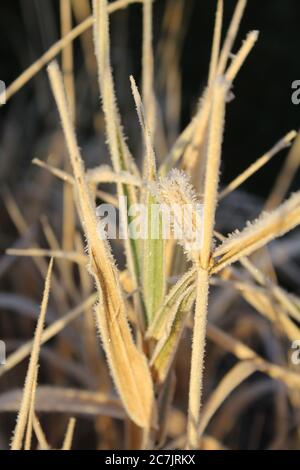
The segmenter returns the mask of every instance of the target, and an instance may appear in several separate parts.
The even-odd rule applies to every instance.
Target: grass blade
[[[300,223],[300,191],[293,195],[284,203],[272,212],[263,214],[255,221],[247,226],[242,232],[237,232],[228,237],[213,253],[214,263],[211,272],[215,273],[232,263],[262,247],[272,240],[283,235],[295,227]]]
[[[129,415],[134,422],[142,427],[150,427],[154,404],[154,399],[152,381],[148,365],[144,354],[137,349],[132,337],[127,320],[126,311],[127,311],[119,279],[119,274],[115,266],[107,240],[99,236],[98,223],[94,207],[90,198],[82,161],[69,113],[61,75],[56,64],[52,63],[49,67],[49,75],[53,91],[60,115],[76,183],[77,198],[79,206],[79,213],[88,243],[88,251],[90,262],[90,270],[95,279],[99,295],[99,301],[95,309],[97,323],[100,330],[101,337],[113,378],[125,407]]]
[[[223,378],[216,389],[211,395],[203,410],[200,421],[198,432],[200,438],[201,438],[210,420],[215,413],[219,407],[226,399],[229,395],[234,390],[245,380],[256,371],[256,368],[251,361],[242,361],[233,367]]]
[[[150,325],[163,301],[165,290],[165,256],[164,258],[165,242],[163,236],[162,216],[159,210],[158,202],[149,189],[145,188],[143,193],[147,214],[147,233],[145,239],[142,244],[143,252],[142,250],[143,268],[142,283],[144,300],[147,318],[147,324]],[[157,178],[155,155],[152,143],[152,137],[144,111],[140,95],[133,77],[130,77],[133,96],[136,104],[137,111],[143,134],[145,149],[144,178],[147,182],[156,182]]]
[[[64,440],[62,447],[62,450],[71,450],[75,427],[76,423],[76,419],[73,417],[71,417],[68,423],[68,424]]]
[[[122,131],[121,120],[117,106],[114,88],[114,81],[111,68],[110,55],[109,18],[107,0],[93,0],[94,22],[94,38],[96,55],[98,67],[98,73],[99,83],[102,100],[102,105],[105,118],[107,139],[113,167],[115,172],[125,171],[138,175],[139,173],[132,159]],[[139,241],[126,237],[125,242],[125,247],[128,266],[137,290],[141,279],[142,266],[141,268],[140,246]],[[128,215],[128,207],[137,202],[136,188],[132,185],[117,184],[118,196],[126,196],[128,205],[120,208],[121,215],[125,225],[129,224],[131,219]]]
[[[175,309],[170,311],[170,318],[168,318],[167,329],[162,336],[161,335],[153,353],[150,363],[154,372],[154,376],[159,383],[163,383],[166,379],[174,357],[189,314],[190,314],[195,298],[195,287],[193,284],[186,290],[185,290],[178,300]]]
[[[205,179],[204,189],[203,216],[204,225],[203,240],[200,253],[200,258],[197,264],[198,271],[197,278],[197,292],[193,332],[192,354],[190,376],[188,420],[188,440],[187,444],[189,448],[197,449],[199,441],[197,431],[199,423],[203,375],[204,355],[206,332],[206,324],[209,282],[209,266],[212,249],[213,233],[217,200],[218,180],[224,124],[226,96],[229,88],[229,84],[223,77],[219,77],[215,82],[213,93],[211,114],[209,123]]]
[[[149,327],[147,332],[147,336],[154,339],[159,340],[161,336],[168,327],[169,319],[171,315],[170,313],[173,309],[177,310],[179,300],[184,293],[194,281],[196,276],[196,272],[195,269],[192,269],[182,276],[172,288],[166,297],[163,305],[156,316],[155,319]]]
[[[34,394],[37,380],[37,375],[39,356],[42,335],[43,331],[49,296],[51,275],[53,264],[53,260],[51,258],[46,278],[39,319],[38,320],[34,337],[30,359],[26,376],[23,394],[17,421],[11,445],[11,450],[21,450],[26,426],[28,420],[32,398]]]

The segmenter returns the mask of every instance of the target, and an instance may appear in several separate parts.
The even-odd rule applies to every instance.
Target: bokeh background
[[[62,183],[30,162],[36,157],[62,167],[66,152],[57,112],[45,68],[0,109],[0,292],[35,300],[35,305],[22,305],[25,313],[37,308],[44,282],[29,259],[11,259],[4,254],[6,249],[21,241],[21,246],[31,246],[37,239],[43,248],[47,245],[41,226],[41,214],[46,214],[57,236],[61,240]],[[234,48],[236,52],[249,31],[254,29],[260,31],[259,39],[234,83],[235,99],[228,104],[221,176],[221,186],[225,185],[270,148],[291,129],[299,130],[300,106],[291,104],[292,82],[300,78],[300,0],[250,0],[248,4]],[[206,84],[214,23],[216,0],[155,0],[154,5],[154,37],[156,94],[161,113],[159,124],[165,131],[165,141],[161,142],[159,158],[163,158],[178,134],[190,120]],[[0,78],[8,85],[24,70],[60,38],[59,0],[0,0]],[[239,403],[231,402],[213,422],[212,434],[226,424],[229,429],[225,444],[234,448],[264,448],[272,443],[280,448],[288,445],[284,438],[297,427],[292,420],[289,405],[279,385],[266,379],[259,383],[259,390],[254,387],[257,375],[253,384],[253,395],[258,394],[254,402],[248,394],[249,388],[242,390]],[[114,13],[111,19],[112,59],[118,100],[129,145],[136,159],[140,162],[142,150],[139,126],[129,84],[129,75],[133,74],[139,84],[141,76],[141,42],[142,32],[141,5],[131,5],[128,9]],[[74,43],[76,99],[76,127],[87,168],[109,162],[100,107],[96,66],[91,31],[85,35],[85,45],[78,37]],[[220,228],[225,232],[240,226],[259,213],[284,162],[286,149],[246,182],[241,190],[224,201],[220,208]],[[283,358],[289,345],[276,342],[278,338],[265,322],[242,301],[235,304],[227,321],[233,331],[265,357],[276,360]],[[35,317],[15,320],[6,316],[13,310],[11,297],[1,296],[0,336],[10,339],[9,352],[23,341],[32,337]],[[289,291],[299,294],[299,247],[294,233],[291,239],[295,248],[276,268],[278,279]],[[88,386],[89,376],[78,377],[75,372],[67,379],[56,364],[58,358],[46,350],[42,363],[41,383],[48,383],[53,376],[58,385]],[[214,385],[233,364],[232,358],[222,357],[215,369],[213,362],[221,357],[217,352],[208,356],[207,368],[215,371],[206,382],[206,394],[214,389]],[[79,418],[80,433],[75,437],[76,448],[94,448],[98,443],[92,423]],[[26,367],[22,364],[0,381],[0,393],[22,385]],[[57,436],[64,433],[66,420],[51,414],[46,424],[49,440],[58,445]],[[7,202],[12,196],[27,224],[28,231],[22,234],[7,211]],[[0,415],[0,447],[8,446],[6,439],[14,425],[14,415]],[[165,45],[176,58],[176,80],[164,62]],[[225,0],[224,35],[235,7],[235,0]],[[283,444],[272,441],[279,418],[285,424]],[[181,397],[187,395],[187,383],[179,381],[175,403],[184,410]],[[238,425],[230,429],[230,410],[241,407]],[[179,376],[185,374],[188,361],[183,350],[177,367]],[[298,171],[289,190],[299,189],[300,178]],[[99,433],[106,433],[106,425],[105,421],[97,423]],[[219,301],[217,296],[211,307],[212,312],[217,311]],[[298,441],[294,433],[289,443],[292,448]],[[74,26],[79,20],[74,13]],[[297,425],[300,416],[294,416]],[[238,321],[243,314],[243,322]]]
[[[229,105],[223,157],[222,182],[227,183],[251,162],[272,146],[287,130],[299,128],[299,107],[291,103],[291,83],[300,77],[299,33],[300,3],[296,0],[251,0],[248,4],[236,43],[235,51],[250,29],[260,30],[259,40],[234,84],[235,100]],[[1,3],[0,34],[0,63],[1,79],[8,84],[45,51],[59,38],[59,0],[17,0],[13,2],[4,0]],[[52,117],[54,106],[49,89],[46,72],[42,72],[22,90],[4,107],[0,109],[1,128],[0,135],[9,141],[9,127],[14,126],[14,140],[8,154],[2,146],[0,179],[13,182],[26,170],[36,151],[35,144],[44,131],[51,131],[57,122]],[[182,95],[181,128],[188,122],[195,108],[196,102],[206,83],[216,2],[209,0],[185,0],[180,27],[180,66],[182,74],[181,91]],[[140,73],[141,41],[141,5],[133,5],[128,9],[114,14],[112,29],[112,54],[120,100],[128,106],[129,87],[125,79],[132,72],[138,80]],[[280,156],[245,184],[245,188],[251,192],[265,197],[270,189],[272,181],[281,167],[282,162]],[[79,131],[88,139],[90,130],[91,108],[89,88],[93,85],[83,78],[77,82],[77,96],[80,102]],[[159,45],[164,35],[163,20],[168,0],[156,0],[154,4],[156,59],[159,68]],[[75,42],[75,63],[77,76],[84,75],[82,50],[78,38]],[[228,25],[235,4],[235,0],[226,0],[224,25]],[[125,114],[133,115],[125,108]],[[95,107],[100,103],[91,103]]]

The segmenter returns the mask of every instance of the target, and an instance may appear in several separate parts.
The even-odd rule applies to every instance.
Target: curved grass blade
[[[88,251],[90,262],[90,270],[95,280],[99,296],[99,302],[95,307],[96,318],[109,365],[114,381],[128,414],[135,423],[143,428],[151,425],[154,403],[154,397],[152,381],[145,355],[138,349],[133,340],[128,323],[126,313],[127,309],[120,283],[119,274],[113,260],[108,241],[100,235],[96,212],[90,196],[82,159],[80,154],[74,129],[68,109],[68,105],[60,72],[56,63],[52,63],[49,67],[49,75],[52,88],[59,111],[73,169],[78,205],[78,210],[87,239]]]
[[[175,309],[170,311],[170,317],[167,325],[167,329],[157,344],[152,357],[150,363],[154,372],[155,377],[159,383],[163,383],[165,380],[169,371],[184,329],[185,324],[196,297],[195,286],[192,284],[179,298]]]

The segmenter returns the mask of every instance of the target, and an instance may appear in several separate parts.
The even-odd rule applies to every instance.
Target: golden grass
[[[76,183],[77,194],[79,207],[78,208],[88,243],[88,250],[90,262],[90,270],[95,279],[99,297],[99,303],[95,308],[96,318],[113,377],[130,415],[135,422],[143,427],[149,427],[151,423],[151,418],[153,411],[153,393],[149,370],[144,355],[138,350],[133,341],[126,318],[126,306],[115,266],[107,240],[101,240],[98,234],[96,214],[90,196],[84,173],[83,165],[69,113],[61,75],[56,64],[52,63],[48,69],[53,91],[60,114]]]
[[[41,226],[48,248],[42,248],[37,242],[8,249],[6,255],[31,257],[40,274],[45,280],[43,299],[33,340],[23,343],[9,355],[5,365],[0,367],[0,379],[30,355],[21,403],[5,403],[11,409],[19,409],[11,446],[11,450],[32,449],[34,441],[39,449],[53,448],[39,420],[40,396],[51,406],[51,398],[61,399],[63,407],[72,412],[58,446],[64,451],[74,447],[74,434],[80,431],[80,423],[76,424],[76,414],[92,414],[95,424],[95,433],[103,439],[99,445],[132,448],[224,448],[223,442],[205,433],[214,416],[224,407],[229,396],[257,371],[283,384],[291,406],[299,410],[299,399],[291,393],[300,390],[300,376],[281,355],[268,360],[226,330],[227,307],[222,305],[218,314],[225,324],[207,316],[213,304],[216,287],[245,301],[269,325],[272,333],[276,327],[284,341],[299,339],[300,300],[287,292],[251,255],[300,224],[300,191],[283,201],[292,178],[299,166],[299,135],[284,166],[285,179],[279,177],[266,205],[268,210],[239,232],[226,236],[215,233],[217,204],[241,185],[295,139],[295,131],[289,132],[270,150],[246,169],[225,188],[219,190],[219,182],[226,109],[232,84],[258,39],[258,31],[251,31],[228,65],[247,0],[238,1],[222,46],[223,0],[218,0],[207,84],[194,116],[165,156],[157,155],[163,135],[157,120],[158,104],[156,100],[153,43],[153,8],[151,0],[119,0],[109,4],[104,0],[93,0],[93,13],[72,29],[72,1],[61,0],[61,26],[62,38],[7,88],[8,100],[49,62],[48,74],[69,156],[62,169],[35,157],[33,164],[62,181],[64,188],[61,243],[47,218],[42,217]],[[136,125],[140,124],[143,142],[142,170],[131,154],[122,126],[122,119],[118,106],[111,63],[109,14],[136,2],[141,3],[143,24],[141,97],[133,76],[128,79],[137,113]],[[87,171],[76,135],[76,104],[72,41],[92,27],[102,109],[105,123],[104,132],[112,165],[102,165]],[[96,383],[94,391],[54,387],[45,390],[38,382],[40,348],[72,326],[82,339],[87,358],[85,366]],[[110,242],[99,235],[99,221],[96,215],[96,198],[118,205],[119,196],[127,196],[128,204],[145,203],[148,209],[148,229],[146,240],[117,240],[116,245],[126,256],[126,268],[118,269]],[[195,206],[199,201],[203,207],[203,236],[201,246],[191,251],[187,233],[182,241],[163,240],[162,216],[154,223],[151,216],[153,204],[178,205],[190,204],[193,209],[191,225],[197,228]],[[210,394],[203,394],[207,336],[212,344],[236,357],[236,363],[224,374]],[[13,196],[7,191],[4,195],[5,207],[21,238],[27,234],[29,227]],[[190,380],[181,404],[188,410],[183,413],[173,402],[181,362],[182,383]],[[60,316],[44,328],[51,277],[51,294]],[[56,352],[72,362],[77,357],[67,341],[60,340]],[[74,1],[75,16],[82,19],[90,11],[86,2],[82,8]],[[178,431],[174,436],[168,426],[168,420],[177,418]],[[108,183],[116,185],[116,195],[99,188]],[[128,225],[131,220],[126,207],[117,207]],[[124,420],[123,443],[118,436],[122,435],[115,419]],[[52,59],[62,51],[62,71]],[[150,230],[158,224],[159,237],[153,241]],[[106,358],[98,351],[97,329]],[[86,248],[76,224],[76,218],[80,221]],[[212,350],[212,359],[207,356],[208,374],[215,355]],[[72,271],[75,266],[79,274],[76,280]],[[183,347],[192,351],[182,355]],[[86,55],[88,42],[83,42]],[[179,259],[181,270],[175,269]],[[88,70],[92,65],[86,57]],[[179,216],[175,223],[183,224]],[[52,272],[54,258],[57,266]]]
[[[30,446],[31,439],[35,392],[37,384],[38,374],[38,367],[39,353],[47,308],[50,286],[51,275],[53,264],[53,260],[51,259],[45,282],[45,286],[44,291],[40,314],[36,328],[26,377],[22,399],[15,428],[11,445],[11,450],[21,450],[23,442],[25,429],[27,428],[25,443],[25,447],[29,448]]]

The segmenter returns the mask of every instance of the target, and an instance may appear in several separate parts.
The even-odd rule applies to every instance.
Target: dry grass
[[[14,262],[21,257],[31,258],[45,282],[43,298],[33,339],[18,345],[0,368],[0,382],[14,373],[29,355],[24,391],[9,389],[0,396],[0,412],[19,412],[10,449],[74,449],[82,432],[82,416],[92,418],[94,439],[96,448],[225,448],[232,439],[226,440],[226,424],[220,420],[232,404],[230,397],[239,397],[242,392],[260,399],[255,387],[265,377],[274,382],[274,414],[276,421],[275,447],[298,447],[299,439],[300,376],[289,360],[289,342],[299,338],[300,299],[279,284],[274,274],[276,267],[266,245],[300,225],[300,192],[283,201],[299,164],[299,137],[286,160],[282,177],[278,178],[266,206],[267,211],[251,223],[245,221],[245,228],[227,236],[216,233],[216,214],[218,203],[234,191],[282,150],[291,145],[297,134],[291,131],[225,188],[219,190],[219,180],[226,109],[232,84],[258,39],[258,32],[251,31],[230,63],[229,61],[247,1],[239,0],[222,46],[223,0],[218,0],[208,80],[194,117],[164,156],[161,151],[166,143],[158,122],[159,105],[156,100],[152,29],[152,0],[143,0],[143,23],[141,96],[133,76],[124,86],[132,87],[132,102],[128,105],[137,109],[136,126],[140,125],[143,143],[143,163],[139,166],[130,151],[118,106],[111,63],[109,15],[120,8],[129,8],[134,1],[116,1],[108,5],[107,0],[94,0],[91,16],[87,2],[81,11],[78,2],[61,0],[61,26],[62,38],[7,88],[8,100],[49,62],[62,51],[62,73],[56,62],[51,62],[47,70],[67,150],[66,158],[61,165],[34,159],[39,175],[49,174],[63,185],[62,232],[60,241],[48,220],[44,216],[41,226],[47,245],[45,249],[29,231],[29,226],[10,191],[4,193],[5,207],[19,234],[19,240],[0,261],[0,268],[6,270],[8,255]],[[103,129],[111,161],[111,167],[99,159],[99,167],[87,170],[76,134],[76,104],[72,41],[92,27],[98,73],[99,92],[104,119]],[[127,196],[128,204],[145,203],[148,208],[148,229],[146,240],[118,240],[113,244],[99,236],[99,221],[95,215],[98,200],[111,202],[128,224],[127,207],[117,207],[120,196]],[[190,204],[193,209],[191,223],[197,227],[195,205],[198,201],[203,205],[203,238],[200,248],[191,251],[188,235],[179,244],[173,239],[163,240],[161,217],[153,223],[152,204],[178,205]],[[54,412],[67,416],[54,431],[50,420],[41,419],[41,414]],[[240,415],[236,412],[231,415],[233,425],[240,433]],[[166,60],[175,74],[178,58],[170,56]],[[257,343],[273,345],[268,353],[254,348]],[[72,7],[76,17],[84,20],[72,30]],[[91,39],[86,35],[82,45],[87,55]],[[44,376],[40,364],[43,357],[53,365],[47,365]],[[52,381],[51,386],[38,383],[41,375]],[[157,223],[159,236],[152,240],[150,233]],[[245,317],[245,323],[235,321],[236,311]],[[110,182],[116,191],[107,191],[101,186]],[[123,268],[117,267],[121,254],[126,258]],[[94,67],[87,56],[86,67],[89,73]],[[50,319],[45,318],[50,294],[49,313]],[[174,216],[178,225],[182,223],[175,210]],[[288,415],[291,429],[284,426]],[[214,423],[219,415],[219,429]],[[19,309],[16,296],[14,306]],[[259,250],[260,258],[253,256]],[[79,381],[81,388],[73,386]]]

